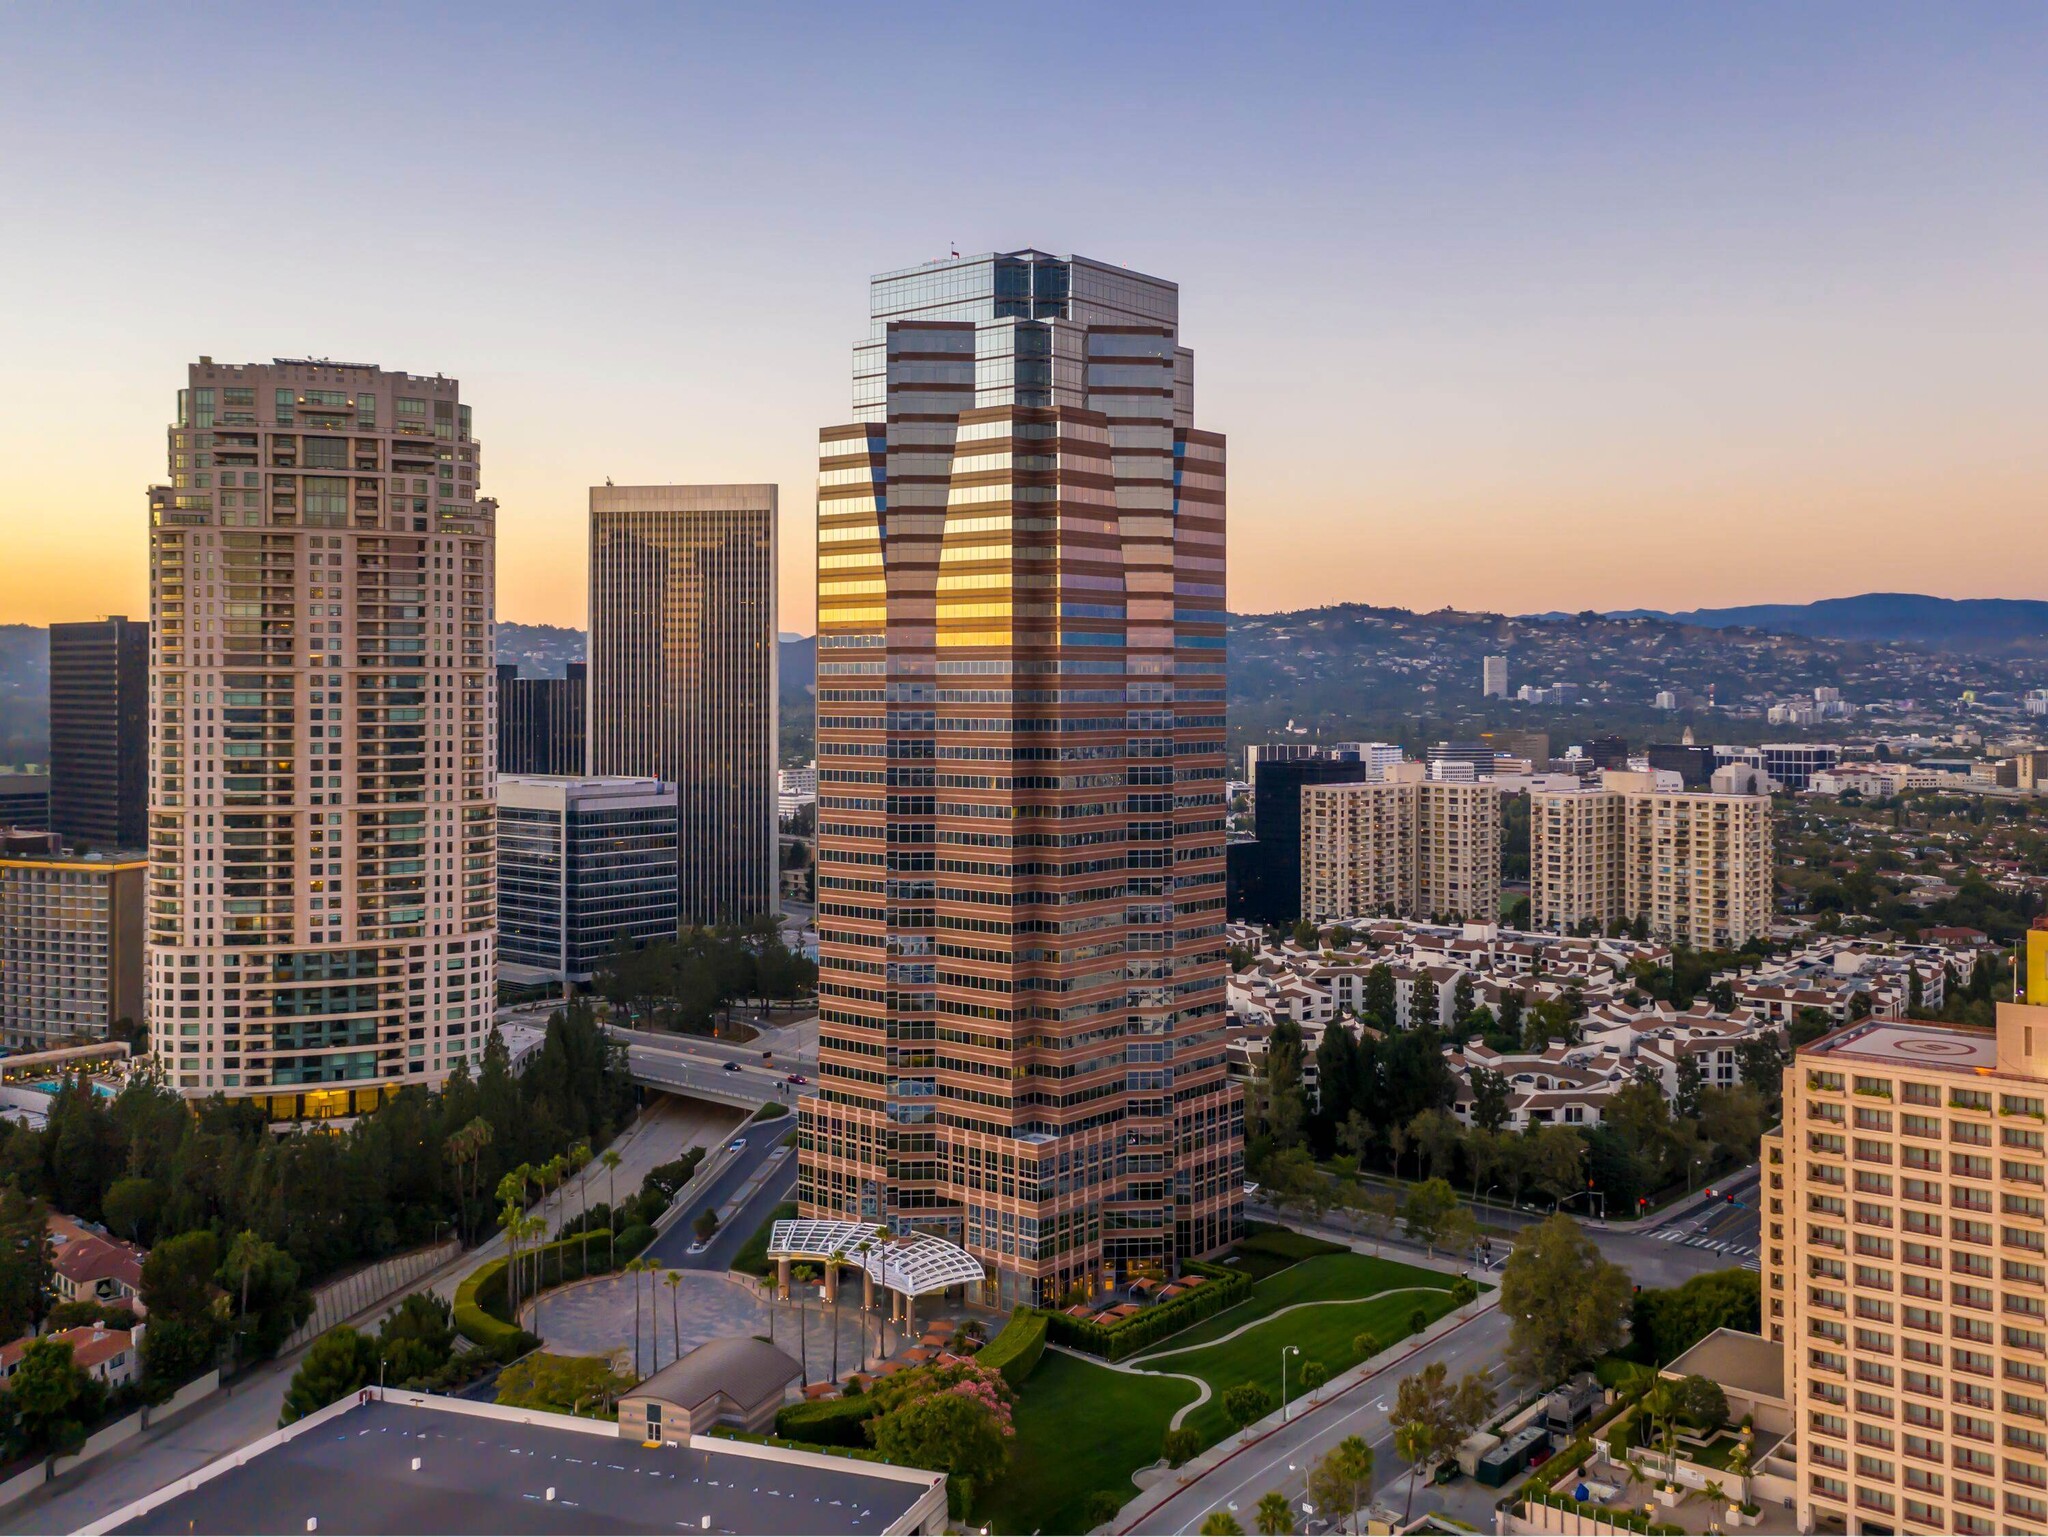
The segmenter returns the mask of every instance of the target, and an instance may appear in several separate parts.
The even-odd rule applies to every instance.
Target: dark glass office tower
[[[675,785],[678,805],[678,897],[680,922],[686,926],[740,921],[778,910],[776,558],[777,489],[773,484],[598,486],[590,490],[589,772],[595,775],[651,777]]]
[[[1255,853],[1243,856],[1247,867],[1242,877],[1240,910],[1232,916],[1244,922],[1266,925],[1291,925],[1301,917],[1302,822],[1301,797],[1303,786],[1371,782],[1378,773],[1368,762],[1323,757],[1282,761],[1263,760],[1256,765],[1254,787]]]
[[[50,827],[67,840],[102,849],[142,849],[147,842],[149,633],[147,624],[117,615],[102,621],[52,624],[50,640],[50,725],[51,747]]]
[[[570,661],[564,678],[520,678],[516,664],[497,665],[497,712],[498,774],[573,776],[582,775],[586,748],[586,664]]]
[[[854,420],[819,434],[818,918],[821,958],[820,1088],[801,1105],[799,1199],[803,1213],[937,1233],[969,1248],[989,1273],[982,1300],[1006,1307],[1156,1274],[1234,1239],[1242,1224],[1242,1096],[1224,1069],[1224,438],[1193,427],[1193,354],[1179,343],[1175,284],[1090,260],[1029,250],[943,261],[874,278],[869,335],[854,346]]]

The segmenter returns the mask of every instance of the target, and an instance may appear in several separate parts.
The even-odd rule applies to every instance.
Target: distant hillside
[[[1638,609],[1609,617],[1656,617],[1705,628],[1749,627],[1773,632],[1851,641],[1866,640],[1920,645],[1935,651],[2000,654],[2048,655],[2048,601],[2017,599],[1949,599],[1920,594],[1872,593],[1800,604],[1766,604],[1671,613]]]

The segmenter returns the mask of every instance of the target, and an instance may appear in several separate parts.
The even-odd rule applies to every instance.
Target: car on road
[[[737,1072],[741,1070],[740,1064],[733,1061],[728,1061],[723,1064],[723,1070],[731,1072]]]
[[[805,1075],[798,1073],[790,1073],[786,1081],[791,1084],[798,1085],[804,1085],[808,1081]]]
[[[743,1137],[735,1139],[728,1144],[728,1151],[736,1154],[745,1150],[748,1141]]]
[[[699,1240],[691,1243],[686,1250],[686,1254],[692,1256],[700,1255],[708,1249],[710,1243],[705,1240]]]

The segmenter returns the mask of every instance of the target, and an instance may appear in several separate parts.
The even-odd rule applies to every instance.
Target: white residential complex
[[[479,450],[455,380],[307,359],[231,367],[203,357],[189,368],[167,444],[172,484],[150,490],[151,659],[146,1014],[152,1048],[170,1084],[185,1094],[260,1098],[275,1119],[365,1112],[404,1084],[437,1085],[456,1062],[481,1054],[494,995],[496,911],[493,690],[494,502],[479,495]]]
[[[1381,915],[1490,920],[1499,912],[1500,791],[1491,781],[1457,782],[1427,779],[1423,764],[1393,763],[1374,782],[1304,785],[1301,794],[1301,913],[1313,923]]]
[[[1656,939],[1703,948],[1733,948],[1769,930],[1774,888],[1771,802],[1769,795],[1659,790],[1651,773],[1605,771],[1598,786],[1533,792],[1531,820],[1532,921],[1538,928],[1562,932],[1641,920]]]

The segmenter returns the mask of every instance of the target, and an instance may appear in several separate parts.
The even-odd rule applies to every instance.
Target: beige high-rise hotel
[[[1766,794],[1660,790],[1652,773],[1605,770],[1599,786],[1531,794],[1531,920],[1535,928],[1560,932],[1642,919],[1652,938],[1704,948],[1732,949],[1769,930],[1775,886],[1771,798]]]
[[[2029,1533],[2048,1530],[2048,931],[2025,936],[2018,1001],[1998,1005],[1995,1030],[1869,1019],[1800,1049],[1785,1074],[1783,1125],[1764,1139],[1764,1334],[1784,1345],[1785,1386],[1796,1440],[1799,1530],[1824,1532]]]
[[[1315,924],[1368,915],[1489,921],[1499,917],[1501,813],[1500,789],[1490,782],[1431,781],[1422,763],[1388,765],[1380,782],[1304,785],[1301,794],[1301,914]]]
[[[799,1198],[804,1213],[937,1233],[972,1251],[989,1275],[981,1300],[1041,1302],[1172,1267],[1235,1238],[1242,1224],[1242,1104],[1224,1057],[1224,439],[1193,426],[1193,356],[1179,341],[1175,285],[1091,260],[1028,250],[940,261],[874,278],[869,335],[854,346],[854,418],[819,434],[818,915],[821,958],[819,1084],[801,1104]]]
[[[204,357],[189,367],[167,442],[171,483],[150,490],[151,618],[147,1013],[152,1047],[171,1084],[186,1094],[261,1098],[275,1118],[356,1114],[406,1083],[438,1084],[456,1062],[479,1058],[494,1001],[495,868],[492,692],[495,503],[480,494],[479,449],[455,380],[314,359],[228,366]]]
[[[773,484],[596,486],[590,489],[589,772],[596,776],[649,777],[676,785],[678,822],[678,910],[682,926],[736,922],[772,913],[778,908],[776,563],[778,489]]]

